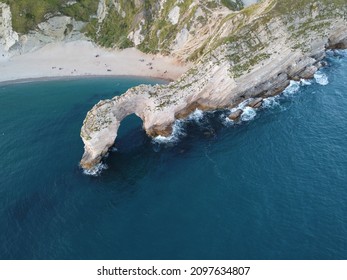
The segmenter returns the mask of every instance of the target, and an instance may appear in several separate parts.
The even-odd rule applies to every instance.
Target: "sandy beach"
[[[170,58],[157,55],[151,55],[145,54],[134,48],[122,50],[108,50],[95,46],[92,42],[86,41],[75,41],[71,42],[62,42],[49,44],[38,50],[9,58],[0,61],[0,82],[42,78],[65,77],[92,76],[136,76],[162,78],[170,80],[174,80],[188,70],[189,65],[184,65],[173,58]]]

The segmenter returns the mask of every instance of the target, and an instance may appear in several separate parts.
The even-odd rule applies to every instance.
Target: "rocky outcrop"
[[[86,24],[80,21],[77,21],[70,17],[64,16],[59,15],[48,18],[45,22],[40,23],[35,31],[33,31],[28,34],[24,34],[20,36],[19,44],[16,49],[17,53],[24,53],[32,51],[40,48],[50,43],[65,41],[65,42],[86,39],[86,37],[80,32]]]
[[[229,116],[229,118],[233,121],[237,121],[241,116],[243,112],[243,110],[241,109],[237,109],[236,111],[232,112]]]
[[[87,24],[83,22],[74,20],[74,19],[68,16],[58,15],[47,15],[47,19],[39,24],[38,24],[36,29],[31,31],[27,34],[19,34],[12,29],[12,16],[10,6],[4,3],[0,3],[0,58],[9,57],[33,51],[51,43],[62,41],[72,41],[84,39],[87,39],[85,35],[80,32]]]
[[[250,101],[247,105],[250,107],[254,108],[258,108],[262,105],[263,99],[264,98],[259,97],[257,98],[256,98]]]
[[[18,34],[12,30],[12,17],[11,13],[10,8],[7,4],[3,3],[0,3],[0,57],[3,57],[7,56],[10,49],[12,47],[18,42],[19,38]]]
[[[64,39],[66,35],[68,35],[73,29],[73,21],[71,17],[63,16],[56,16],[50,18],[46,21],[41,23],[38,25],[38,29],[42,35],[46,36],[52,39],[52,41],[60,41]]]
[[[143,120],[143,127],[149,136],[154,137],[159,135],[168,136],[172,131],[172,125],[176,119],[186,117],[196,109],[205,110],[213,110],[225,108],[233,108],[246,99],[254,98],[248,106],[259,107],[262,101],[261,97],[273,96],[284,90],[289,84],[291,80],[311,77],[320,66],[320,62],[323,58],[326,48],[344,47],[347,37],[347,27],[345,15],[347,5],[337,6],[330,6],[318,5],[310,2],[300,10],[293,10],[291,5],[287,6],[290,0],[280,2],[268,0],[246,9],[238,13],[220,20],[220,25],[214,35],[214,39],[204,51],[198,63],[177,81],[167,85],[157,86],[141,86],[133,88],[121,96],[98,103],[88,114],[84,122],[81,132],[81,136],[85,146],[85,151],[80,165],[85,169],[92,169],[102,158],[113,144],[117,135],[117,130],[123,118],[128,115],[134,113]]]

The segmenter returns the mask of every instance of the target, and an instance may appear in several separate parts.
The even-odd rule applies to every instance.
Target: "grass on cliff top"
[[[346,0],[299,0],[301,1],[295,0],[277,0],[277,2],[276,6],[274,10],[280,14],[282,15],[284,14],[288,14],[288,15],[294,12],[302,11],[306,9],[311,9],[317,6],[317,5],[321,5],[328,8],[331,7],[335,7],[337,8],[342,6],[346,6],[347,4]]]
[[[77,0],[77,3],[67,6],[66,4],[69,0],[0,0],[2,2],[10,5],[12,16],[12,21],[13,29],[18,32],[24,34],[28,33],[30,30],[34,30],[40,22],[45,21],[45,16],[50,15],[62,14],[73,17],[77,20],[89,21],[91,15],[97,14],[96,13],[98,5],[98,1],[92,0]]]

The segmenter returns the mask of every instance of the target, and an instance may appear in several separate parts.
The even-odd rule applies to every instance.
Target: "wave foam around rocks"
[[[324,86],[329,84],[329,82],[328,78],[326,74],[320,71],[318,71],[314,74],[314,78],[316,82],[317,83]]]
[[[107,164],[103,163],[100,163],[98,164],[92,168],[87,170],[83,170],[83,172],[85,175],[92,176],[96,177],[100,175],[104,170],[108,169],[108,168]]]

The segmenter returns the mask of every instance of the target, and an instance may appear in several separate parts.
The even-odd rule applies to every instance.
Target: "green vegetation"
[[[346,18],[346,0],[273,0],[269,6],[259,14],[259,8],[263,6],[262,2],[243,8],[242,0],[211,0],[201,1],[201,9],[208,15],[195,18],[195,13],[199,5],[189,8],[194,0],[187,0],[180,2],[173,0],[166,0],[161,8],[157,0],[116,0],[117,6],[114,0],[106,0],[108,12],[104,20],[99,23],[96,16],[99,0],[78,0],[73,4],[68,4],[69,0],[0,0],[10,5],[14,30],[23,34],[35,29],[39,23],[54,15],[66,15],[87,23],[83,31],[96,42],[102,46],[124,48],[133,46],[132,41],[127,38],[129,33],[137,30],[140,26],[140,32],[144,39],[138,48],[144,52],[169,54],[172,50],[170,49],[179,32],[185,27],[193,34],[190,28],[193,24],[202,25],[212,24],[209,16],[211,10],[215,9],[221,4],[232,10],[241,10],[240,13],[233,13],[226,15],[220,22],[220,26],[225,25],[230,26],[230,33],[222,39],[211,33],[204,43],[199,45],[190,55],[189,60],[195,61],[207,55],[220,46],[225,44],[236,50],[228,56],[232,64],[242,63],[241,69],[251,68],[253,64],[251,56],[262,51],[264,46],[257,41],[258,32],[266,30],[268,24],[274,17],[280,17],[282,22],[287,25],[293,39],[299,40],[293,48],[306,49],[306,45],[300,41],[309,33],[313,31],[318,34],[327,28],[330,22],[323,20],[335,18],[338,13]],[[168,19],[169,14],[176,4],[180,9],[179,22],[173,25]],[[304,22],[300,20],[310,14],[315,14],[315,19]],[[66,35],[72,31],[73,26],[69,24],[66,28]],[[238,56],[242,53],[248,52],[253,55]]]
[[[94,0],[78,0],[75,4],[63,7],[62,6],[61,12],[66,15],[74,18],[77,20],[87,22],[90,20],[91,16],[95,15],[98,7],[98,1]]]
[[[218,6],[217,2],[213,1],[208,1],[206,4],[207,8],[212,9],[214,9],[218,7]]]
[[[189,56],[188,60],[191,61],[195,61],[199,59],[204,53],[205,55],[205,51],[207,48],[207,40],[201,47],[197,49]]]
[[[35,29],[38,24],[46,19],[47,15],[51,15],[60,14],[71,16],[78,20],[89,21],[91,15],[95,15],[98,5],[98,1],[92,0],[78,0],[75,4],[68,6],[65,4],[69,1],[67,0],[1,0],[0,1],[4,3],[9,4],[12,12],[12,19],[13,29],[18,32],[23,34],[27,33],[31,30]]]
[[[168,16],[171,10],[174,8],[176,1],[172,0],[165,1],[161,14],[149,21],[149,19],[146,20],[147,24],[145,31],[146,36],[142,44],[139,45],[139,49],[145,52],[150,53],[156,53],[160,52],[165,54],[170,52],[169,46],[175,39],[178,32],[183,29],[184,26],[189,26],[197,7],[190,9],[189,8],[193,1],[194,0],[187,0],[177,5],[180,9],[180,19],[178,24],[174,25],[168,20]]]
[[[235,11],[238,10],[240,10],[244,8],[243,2],[240,0],[234,0],[236,1],[230,0],[222,0],[221,3],[228,8]]]
[[[237,78],[243,75],[244,73],[249,72],[250,72],[253,67],[258,64],[262,61],[269,58],[270,56],[269,54],[265,53],[260,53],[254,56],[253,56],[246,60],[241,63],[236,64],[233,68],[233,77],[236,78]]]
[[[308,8],[311,12],[312,11],[320,6],[324,6],[324,9],[329,9],[333,8],[334,9],[339,7],[346,6],[346,1],[344,0],[321,0],[317,1],[313,0],[299,0],[301,1],[293,0],[286,0],[284,1],[277,1],[274,11],[278,15],[282,15],[301,14],[307,12]]]
[[[108,47],[113,47],[126,48],[132,46],[132,42],[126,37],[129,32],[129,28],[131,25],[131,21],[132,17],[129,15],[123,18],[115,9],[111,9],[104,21],[99,25],[96,19],[90,22],[86,28],[87,34],[90,37],[100,44],[101,46]]]
[[[21,33],[26,33],[30,30],[34,29],[38,24],[44,20],[44,16],[49,13],[55,13],[59,11],[62,5],[62,0],[47,0],[43,1],[31,0],[0,0],[2,2],[9,4],[11,8],[12,14],[12,22],[14,30]]]

